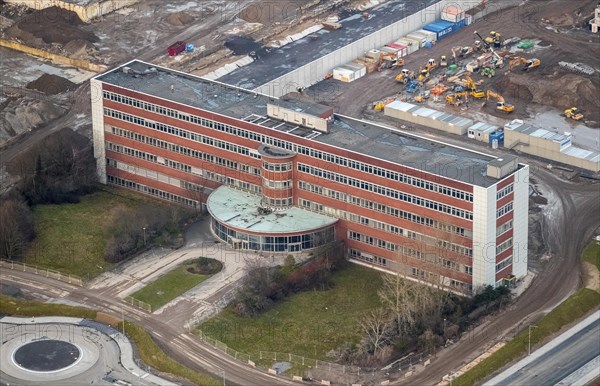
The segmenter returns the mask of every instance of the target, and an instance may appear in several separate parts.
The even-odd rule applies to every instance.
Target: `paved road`
[[[554,385],[560,382],[565,385],[572,383],[561,382],[600,355],[600,312],[596,312],[591,317],[567,331],[507,370],[485,383],[484,386],[503,385],[525,386],[534,385]],[[600,376],[600,369],[596,368],[591,375]]]
[[[153,335],[163,350],[172,358],[182,364],[195,370],[213,374],[215,378],[220,379],[224,371],[228,385],[288,385],[299,384],[260,371],[245,365],[202,341],[196,336],[188,332],[182,332],[180,327],[159,319],[123,302],[118,298],[112,297],[93,289],[82,288],[31,273],[5,269],[0,272],[0,282],[19,287],[28,295],[51,301],[76,304],[117,315],[124,313],[126,319],[133,321],[142,326]]]

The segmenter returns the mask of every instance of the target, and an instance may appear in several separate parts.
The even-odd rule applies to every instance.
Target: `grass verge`
[[[148,285],[131,295],[135,299],[142,301],[151,305],[153,310],[157,309],[199,284],[212,275],[207,275],[197,274],[188,272],[188,268],[196,268],[196,263],[189,263],[180,266],[167,273]]]
[[[172,359],[157,345],[149,334],[139,325],[126,321],[124,326],[128,337],[136,347],[143,362],[160,372],[169,373],[186,379],[198,385],[219,385],[220,383],[209,375],[197,372],[179,363]],[[84,318],[106,323],[106,320],[100,317],[96,311],[80,307],[58,304],[49,304],[37,302],[20,300],[4,295],[0,295],[0,314],[19,316],[63,316]],[[121,325],[113,324],[113,328],[120,329]]]
[[[583,252],[583,260],[588,262],[596,266],[596,267],[600,272],[600,243],[594,240],[589,244],[587,246]]]
[[[139,196],[111,188],[107,188],[88,195],[82,196],[79,203],[52,205],[38,205],[33,209],[34,225],[36,237],[24,255],[23,263],[40,266],[83,277],[93,277],[113,266],[104,260],[106,233],[107,226],[110,219],[111,209],[117,205],[124,205],[130,207],[137,206],[143,202]]]
[[[537,328],[531,330],[531,342],[532,346],[549,336],[559,331],[562,327],[579,319],[591,310],[600,305],[600,293],[587,288],[581,288],[553,310],[537,323]],[[471,385],[500,369],[515,359],[527,352],[528,348],[528,330],[525,329],[511,341],[473,368],[454,380],[452,384],[456,386]]]
[[[377,291],[381,283],[380,272],[357,265],[351,264],[333,275],[334,288],[326,291],[310,291],[293,294],[263,314],[252,318],[237,316],[230,307],[200,326],[203,333],[226,344],[236,350],[258,358],[259,351],[273,351],[298,355],[316,359],[326,359],[327,352],[338,347],[344,342],[357,342],[361,335],[356,323],[357,319],[367,311],[380,305]]]

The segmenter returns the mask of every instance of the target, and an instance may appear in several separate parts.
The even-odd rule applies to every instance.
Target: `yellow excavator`
[[[448,64],[447,59],[445,55],[442,55],[440,59],[440,66],[443,67],[447,67]]]
[[[578,108],[574,107],[571,108],[566,110],[565,109],[564,113],[566,117],[574,120],[578,121],[584,118],[584,115],[580,112]]]
[[[528,59],[522,57],[518,57],[510,60],[509,65],[509,70],[511,71],[516,67],[523,64],[525,65],[522,70],[527,71],[536,67],[540,66],[541,62],[540,60],[536,58]]]
[[[493,91],[489,90],[486,93],[486,99],[488,102],[490,98],[495,98],[497,102],[496,105],[496,109],[503,111],[507,113],[510,113],[514,111],[514,105],[506,103],[503,97],[499,94]]]
[[[471,77],[466,77],[466,88],[471,91],[469,91],[469,95],[475,98],[480,99],[484,98],[486,93],[482,90],[477,88],[477,86]]]
[[[463,92],[456,92],[452,94],[446,96],[446,104],[457,106],[460,106],[467,97],[467,92],[465,91],[461,91]]]

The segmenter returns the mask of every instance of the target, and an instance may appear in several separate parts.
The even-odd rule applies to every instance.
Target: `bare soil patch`
[[[57,75],[47,74],[43,74],[42,76],[26,85],[26,88],[40,91],[48,95],[54,95],[77,88],[77,85],[69,80]]]

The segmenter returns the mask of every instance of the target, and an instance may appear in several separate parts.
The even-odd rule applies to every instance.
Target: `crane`
[[[499,110],[503,111],[507,113],[510,113],[514,111],[514,105],[509,104],[505,102],[504,98],[499,94],[493,91],[489,90],[488,90],[486,94],[486,99],[488,102],[490,98],[494,98],[497,100],[496,107]]]
[[[503,60],[494,50],[492,46],[488,43],[486,41],[477,31],[474,31],[474,35],[475,33],[481,40],[486,50],[491,52],[494,58],[495,58],[494,65],[497,68],[501,68],[503,65]]]

